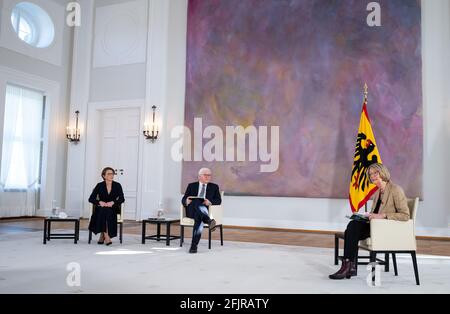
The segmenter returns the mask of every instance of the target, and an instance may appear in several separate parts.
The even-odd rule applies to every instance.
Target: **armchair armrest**
[[[223,224],[223,206],[222,204],[220,205],[213,205],[209,206],[208,213],[211,219],[215,219],[217,225]],[[181,224],[188,225],[192,225],[194,224],[194,220],[186,216],[186,210],[185,208],[182,204],[180,207],[180,220]]]
[[[186,217],[185,209],[184,205],[181,204],[180,207],[180,221],[184,220],[182,219]]]
[[[117,214],[117,222],[119,223],[123,223],[124,219],[123,214],[123,204],[120,204],[120,213]]]
[[[371,245],[371,250],[402,251],[402,250],[407,251],[416,250],[416,242],[414,224],[413,220],[405,221],[384,220],[380,219],[374,219],[370,221]]]
[[[223,222],[223,206],[221,205],[211,205],[209,208],[209,215],[211,219],[215,219],[217,225],[221,225]]]

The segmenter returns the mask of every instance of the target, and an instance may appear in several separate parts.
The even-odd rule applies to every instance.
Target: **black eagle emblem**
[[[372,164],[378,162],[378,157],[375,155],[372,156],[371,160],[368,159],[369,154],[373,152],[375,148],[375,144],[369,139],[367,141],[366,147],[362,147],[362,140],[366,140],[367,136],[363,133],[359,133],[357,139],[356,147],[355,150],[353,167],[352,172],[352,180],[354,179],[353,186],[357,191],[360,187],[363,192],[369,185],[369,179],[366,174],[366,169]]]

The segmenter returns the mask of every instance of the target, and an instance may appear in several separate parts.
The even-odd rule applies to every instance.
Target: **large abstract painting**
[[[404,188],[407,196],[422,195],[423,124],[422,117],[421,1],[411,0],[380,0],[380,26],[369,26],[367,22],[369,1],[351,0],[189,0],[188,7],[187,58],[185,124],[191,136],[184,141],[191,153],[185,154],[183,163],[182,190],[190,182],[196,180],[199,167],[210,167],[213,171],[213,182],[217,182],[227,194],[270,196],[329,198],[347,198],[356,139],[362,106],[364,82],[369,86],[368,111],[380,154],[384,164],[390,169],[393,180]],[[239,142],[238,137],[227,132],[239,127],[248,131],[245,142]]]

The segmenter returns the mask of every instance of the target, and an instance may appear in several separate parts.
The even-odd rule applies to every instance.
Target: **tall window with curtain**
[[[2,148],[0,180],[0,216],[4,217],[27,216],[33,216],[38,205],[40,178],[40,171],[42,151],[44,111],[45,99],[43,93],[34,90],[13,85],[7,85],[6,92]]]

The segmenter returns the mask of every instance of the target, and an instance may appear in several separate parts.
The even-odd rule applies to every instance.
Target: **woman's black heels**
[[[100,244],[104,244],[104,240],[103,241],[99,241],[96,243]]]
[[[106,243],[107,247],[108,246],[112,244],[112,240],[111,242]]]

